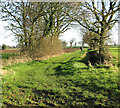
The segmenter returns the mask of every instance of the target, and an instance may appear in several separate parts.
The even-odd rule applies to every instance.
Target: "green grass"
[[[73,47],[68,46],[63,48],[80,48],[82,46],[75,46],[77,47],[73,46]],[[83,48],[90,48],[88,46],[84,46]]]
[[[72,107],[79,106],[77,107],[84,106],[92,106],[90,107],[97,106],[118,106],[120,105],[118,99],[120,99],[119,95],[120,93],[118,86],[118,69],[117,65],[114,65],[114,67],[105,68],[101,68],[89,67],[86,65],[81,61],[82,57],[86,51],[87,50],[81,51],[77,51],[72,53],[64,54],[60,56],[52,58],[48,60],[43,60],[37,61],[27,62],[24,64],[21,63],[10,66],[4,67],[3,68],[11,72],[3,77],[2,85],[3,89],[3,106],[11,106],[9,105],[16,106],[48,106],[46,107],[58,106],[62,107],[63,106]],[[113,49],[111,49],[113,52],[114,53]],[[115,51],[115,55],[116,57],[116,53]]]
[[[111,48],[110,49],[111,53],[113,56],[113,63],[114,65],[117,64],[120,66],[120,47],[113,47]]]
[[[2,59],[6,59],[13,58],[19,55],[17,54],[19,53],[2,53],[0,54],[2,58]]]
[[[118,58],[118,51],[120,54],[120,48],[116,47],[117,48],[114,47],[112,48],[110,48],[110,50],[113,56]]]

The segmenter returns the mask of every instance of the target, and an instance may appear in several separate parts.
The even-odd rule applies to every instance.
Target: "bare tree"
[[[62,41],[62,46],[65,47],[67,46],[67,42],[66,41]]]
[[[77,43],[76,41],[74,45],[76,48]]]
[[[73,37],[69,42],[70,42],[70,47],[72,47],[72,45],[75,40]]]
[[[2,3],[0,4],[1,12],[1,16],[0,18],[5,21],[9,22],[9,25],[7,26],[7,30],[11,30],[14,33],[20,44],[22,49],[31,50],[38,46],[41,41],[38,41],[44,38],[50,37],[53,45],[53,41],[54,37],[55,37],[59,38],[59,34],[64,32],[69,29],[68,28],[68,27],[71,22],[71,20],[69,20],[67,15],[71,9],[66,7],[65,3],[53,2],[55,3],[47,2],[23,2],[23,0],[20,1],[22,2],[10,2]]]
[[[104,47],[105,43],[105,41],[109,36],[107,34],[108,31],[112,29],[112,28],[115,24],[118,21],[116,17],[115,17],[117,13],[120,8],[120,2],[113,2],[115,1],[109,2],[105,2],[102,0],[100,0],[102,1],[98,3],[98,5],[91,1],[92,2],[78,3],[78,6],[76,8],[76,13],[75,11],[71,14],[73,15],[68,15],[74,20],[72,21],[77,21],[79,25],[80,25],[89,30],[90,31],[94,32],[94,33],[98,34],[99,42],[99,56],[100,62],[104,61],[102,59],[102,55],[105,51]]]
[[[23,0],[20,1],[22,2],[11,2],[1,3],[0,6],[2,10],[1,11],[1,19],[4,21],[10,22],[9,23],[8,27],[7,25],[7,30],[11,30],[15,35],[16,36],[17,36],[18,41],[21,43],[22,47],[26,47],[24,48],[29,49],[31,50],[35,45],[35,35],[34,37],[36,27],[38,22],[39,22],[41,17],[45,14],[44,10],[45,4],[43,3],[37,3],[23,2]]]

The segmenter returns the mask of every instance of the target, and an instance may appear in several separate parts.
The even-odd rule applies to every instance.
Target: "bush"
[[[96,62],[98,65],[99,61],[99,55],[97,51],[98,50],[95,50],[87,52],[88,60],[93,66]]]
[[[2,46],[2,50],[5,50],[7,47],[4,43]]]
[[[62,43],[57,37],[52,37],[54,38],[48,37],[46,37],[44,38],[38,42],[37,46],[31,51],[29,51],[30,57],[34,58],[33,59],[41,57],[51,56],[57,54],[61,54],[63,52]]]
[[[83,58],[83,62],[85,62],[88,66],[89,62],[93,65],[100,64],[107,65],[111,65],[112,59],[113,61],[112,55],[111,55],[108,47],[106,47],[105,46],[104,51],[101,56],[102,59],[100,63],[100,55],[98,51],[99,50],[88,50],[87,54],[86,52],[86,56],[87,57]]]

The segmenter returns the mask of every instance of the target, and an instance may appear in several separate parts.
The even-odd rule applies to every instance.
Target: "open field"
[[[69,52],[73,52],[81,49],[79,48],[64,48],[64,50],[63,48],[64,52],[68,53]],[[19,53],[21,51],[17,50],[0,50],[1,53]]]
[[[43,60],[27,62],[23,64],[22,63],[16,64],[9,66],[3,67],[4,70],[8,71],[9,74],[4,75],[3,78],[2,84],[3,90],[3,106],[12,106],[10,107],[17,106],[45,106],[49,107],[58,106],[62,107],[63,106],[69,107],[91,106],[89,107],[98,106],[105,106],[112,107],[112,106],[116,107],[120,106],[119,100],[120,98],[119,94],[120,94],[119,88],[118,85],[119,81],[118,74],[118,48],[111,48],[110,50],[114,57],[113,63],[114,61],[114,63],[113,67],[106,68],[100,67],[99,68],[85,65],[82,60],[85,55],[86,51],[86,48],[85,50],[81,52],[80,50],[74,52],[61,55],[57,57],[50,58],[49,60]]]
[[[20,50],[0,50],[2,59],[6,59],[13,58],[18,55],[18,52],[19,54]],[[64,53],[74,52],[75,51],[80,50],[80,48],[64,48],[63,51],[64,49]]]
[[[11,56],[13,58],[17,56],[19,54],[17,53],[3,53],[1,55],[3,60],[4,59],[9,59]]]

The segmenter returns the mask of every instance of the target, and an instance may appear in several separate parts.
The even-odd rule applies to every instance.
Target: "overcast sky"
[[[15,38],[13,34],[9,31],[6,31],[4,27],[7,25],[7,22],[4,21],[4,22],[0,20],[0,45],[4,44],[12,46],[14,46],[18,43],[15,41]],[[62,34],[63,35],[59,38],[68,42],[68,46],[69,45],[69,41],[73,38],[75,38],[76,43],[77,42],[81,41],[81,37],[80,32],[79,30],[75,28],[71,28],[71,29]],[[112,33],[112,37],[111,35],[112,40],[114,40],[117,44],[118,42],[118,24],[116,24],[114,28],[111,33]]]

